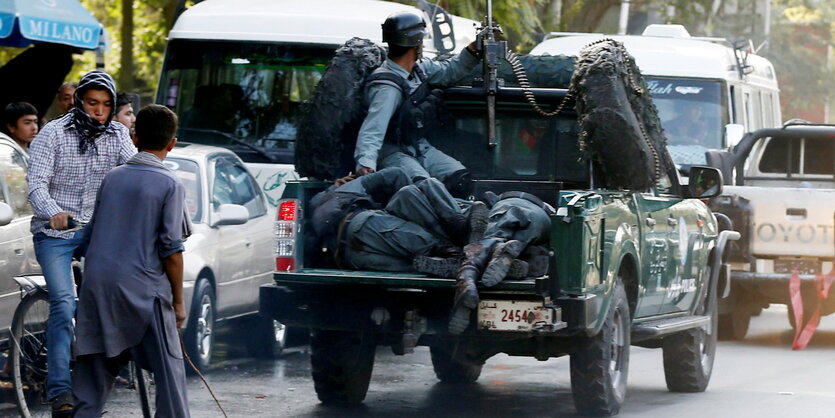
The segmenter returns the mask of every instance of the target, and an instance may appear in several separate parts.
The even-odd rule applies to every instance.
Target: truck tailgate
[[[725,186],[724,195],[737,195],[749,200],[753,208],[751,245],[752,253],[756,256],[797,256],[831,258],[835,255],[835,247],[832,242],[835,238],[835,189],[784,188],[745,186]]]
[[[400,288],[444,288],[453,289],[455,285],[455,279],[433,277],[418,273],[402,273],[329,269],[302,269],[292,272],[275,272],[274,277],[276,284],[282,286],[305,285],[361,285]],[[535,288],[535,278],[521,280],[506,280],[491,288],[491,290],[533,292]]]

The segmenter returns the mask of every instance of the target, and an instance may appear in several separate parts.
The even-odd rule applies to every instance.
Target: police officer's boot
[[[462,246],[469,244],[475,243],[482,239],[487,226],[489,211],[484,203],[480,202],[475,202],[467,208],[466,212],[462,214],[458,214],[454,217],[441,221],[444,229],[448,236],[456,243]]]
[[[519,255],[526,245],[522,242],[517,240],[511,240],[496,245],[489,263],[482,277],[482,283],[486,286],[491,287],[501,282],[507,276],[513,262]]]
[[[472,310],[476,308],[479,300],[478,294],[476,286],[476,282],[486,264],[489,252],[489,246],[482,243],[470,244],[464,247],[465,258],[458,272],[453,306],[449,324],[449,332],[452,334],[460,334],[468,327]]]

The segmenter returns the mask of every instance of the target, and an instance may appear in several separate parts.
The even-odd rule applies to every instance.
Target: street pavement
[[[568,357],[541,362],[528,358],[499,355],[488,360],[477,384],[461,387],[441,385],[434,376],[428,349],[419,347],[414,354],[400,357],[381,347],[378,351],[371,385],[364,405],[352,408],[325,407],[318,403],[311,378],[307,346],[290,347],[279,360],[269,361],[247,359],[233,339],[219,335],[219,362],[205,375],[230,417],[517,417],[576,416],[571,397]],[[752,320],[749,336],[742,342],[720,342],[713,377],[706,393],[679,394],[666,391],[661,351],[632,347],[627,398],[620,417],[678,417],[685,418],[758,417],[835,417],[835,316],[823,318],[820,328],[806,351],[791,351],[791,334],[784,305],[774,305]],[[188,388],[193,417],[222,417],[200,379],[191,377]],[[135,391],[120,388],[111,398],[105,417],[141,416]],[[15,416],[11,404],[0,405],[0,416]]]

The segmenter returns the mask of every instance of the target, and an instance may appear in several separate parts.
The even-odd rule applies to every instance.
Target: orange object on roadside
[[[789,283],[789,291],[791,307],[794,313],[795,329],[795,335],[792,347],[794,351],[806,348],[818,326],[820,321],[820,316],[821,304],[828,296],[831,285],[835,282],[835,267],[828,275],[816,275],[815,284],[817,288],[818,302],[814,312],[806,324],[802,324],[804,315],[803,310],[803,301],[801,291],[801,278],[795,269]]]

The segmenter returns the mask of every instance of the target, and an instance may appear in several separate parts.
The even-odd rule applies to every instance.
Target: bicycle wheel
[[[25,296],[15,310],[11,330],[11,354],[13,381],[14,390],[21,417],[27,418],[41,416],[51,416],[51,411],[45,399],[46,394],[45,389],[47,373],[47,349],[46,345],[47,333],[47,322],[49,314],[49,301],[47,291],[38,290]]]

